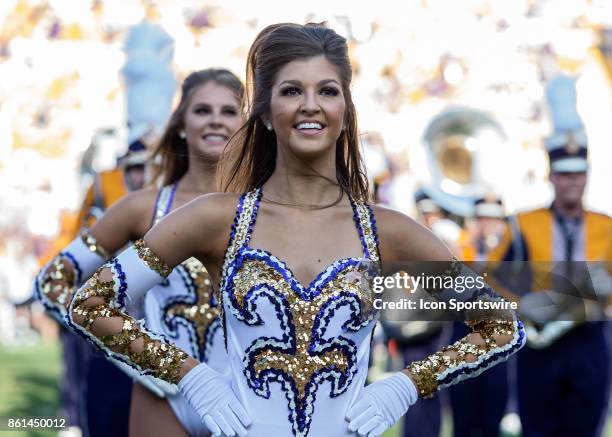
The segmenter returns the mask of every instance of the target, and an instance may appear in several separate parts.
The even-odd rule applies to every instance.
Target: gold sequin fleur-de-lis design
[[[288,282],[280,272],[267,262],[257,259],[249,259],[244,262],[232,279],[229,289],[232,313],[249,324],[262,324],[255,301],[265,296],[274,304],[283,333],[281,337],[261,337],[255,340],[246,351],[243,362],[245,375],[251,388],[259,395],[266,398],[270,397],[269,382],[279,382],[287,395],[294,436],[307,436],[314,407],[315,392],[322,381],[331,381],[331,397],[339,396],[348,388],[356,371],[357,345],[347,337],[340,335],[324,339],[330,320],[337,309],[348,305],[352,315],[343,325],[344,331],[357,331],[372,321],[374,314],[371,290],[363,287],[363,275],[354,259],[337,262],[327,280],[323,280],[311,290],[303,290],[292,277]]]
[[[192,354],[201,361],[207,362],[211,344],[215,331],[220,328],[218,307],[215,303],[213,297],[214,292],[209,274],[198,260],[192,258],[181,264],[189,280],[191,291],[190,295],[186,298],[182,296],[173,299],[164,309],[164,323],[169,330],[175,331],[177,323],[188,323],[192,328],[193,335],[191,336]],[[195,296],[195,303],[192,301]]]

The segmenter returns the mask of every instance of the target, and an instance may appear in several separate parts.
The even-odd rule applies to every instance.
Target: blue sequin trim
[[[164,216],[168,214],[170,210],[173,203],[175,194],[178,186],[178,182],[177,182],[172,186],[171,190],[167,205],[164,211]]]
[[[126,276],[122,269],[120,264],[117,258],[112,258],[109,263],[115,268],[118,279],[119,277],[120,286],[116,296],[117,302],[120,308],[125,309],[125,300],[127,296],[126,292],[127,288]]]
[[[235,275],[246,260],[251,260],[264,261],[282,276],[292,289],[296,293],[304,300],[310,300],[320,294],[325,285],[336,277],[338,273],[352,266],[358,265],[364,260],[357,258],[344,258],[334,262],[321,272],[311,282],[306,288],[296,279],[294,274],[288,266],[269,252],[265,250],[245,247],[237,256],[233,267],[227,279],[226,283],[228,287],[233,290],[232,282]],[[236,300],[231,302],[236,305]]]
[[[76,277],[76,285],[80,284],[82,280],[82,276],[83,274],[79,264],[75,257],[69,252],[63,251],[58,255],[61,257],[65,257],[69,259],[69,260],[72,264],[77,274]]]
[[[233,246],[239,221],[243,210],[244,201],[249,192],[242,194],[239,199],[234,220],[231,226],[230,234],[226,251],[223,259],[221,275],[219,282],[219,289],[222,297],[223,291],[227,282],[228,271],[231,271],[235,262],[226,267],[226,265],[230,252],[230,250]],[[220,302],[221,316],[221,324],[223,332],[224,342],[227,351],[227,332],[225,311],[223,311],[223,302]]]
[[[178,185],[178,181],[171,186],[164,186],[159,190],[155,201],[154,206],[151,223],[151,228],[155,225],[157,221],[163,217],[168,214],[171,208]],[[164,192],[170,188],[170,193],[168,197],[167,201],[162,212],[160,216],[158,216],[158,211],[160,202]]]
[[[244,201],[248,193],[245,193],[240,196],[235,215],[234,220],[231,226],[230,234],[227,247],[228,248],[225,253],[222,266],[225,266],[225,264],[229,255],[230,251],[229,249],[233,246],[236,233],[240,218],[242,214]],[[224,284],[226,283],[227,270],[225,268],[222,272],[219,284],[219,289],[222,289]],[[228,268],[232,268],[229,265]]]
[[[258,213],[263,191],[261,188],[258,188],[256,192],[256,197],[251,214],[249,225],[243,246],[248,246],[254,227]]]
[[[151,228],[155,224],[157,217],[157,207],[159,203],[163,190],[163,188],[158,191],[154,205],[150,226]]]

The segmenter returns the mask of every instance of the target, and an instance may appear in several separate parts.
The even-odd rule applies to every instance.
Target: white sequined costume
[[[156,286],[147,292],[144,301],[144,313],[147,328],[153,332],[162,335],[194,358],[206,363],[219,372],[226,371],[227,359],[217,307],[209,275],[198,260],[191,258],[175,268],[162,284]],[[202,421],[182,396],[178,395],[166,398],[176,416],[191,436],[207,435],[208,431]],[[158,222],[170,211],[176,186],[166,186],[160,190],[154,210],[154,223]]]
[[[354,436],[348,429],[345,412],[363,391],[368,369],[371,335],[377,318],[370,281],[378,272],[379,259],[375,223],[371,209],[363,203],[353,202],[354,219],[363,250],[363,258],[346,258],[329,265],[307,288],[300,284],[286,265],[272,254],[249,246],[249,241],[256,219],[261,190],[254,190],[241,198],[222,272],[223,317],[234,390],[254,421],[248,432],[250,436]]]

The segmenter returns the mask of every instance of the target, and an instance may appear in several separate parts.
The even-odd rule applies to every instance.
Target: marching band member
[[[551,291],[534,289],[522,298],[521,309],[527,319],[532,314],[527,346],[517,357],[517,372],[519,411],[524,437],[571,436],[596,436],[603,425],[608,397],[610,361],[604,335],[604,322],[575,323],[567,320],[554,321],[554,314],[549,316],[534,312],[532,304],[541,296],[555,296]],[[539,276],[538,262],[564,261],[567,268],[572,268],[572,261],[601,261],[609,263],[612,258],[612,220],[608,216],[586,210],[582,201],[588,173],[587,151],[588,143],[582,122],[576,110],[576,94],[574,80],[565,76],[558,76],[549,83],[547,93],[555,132],[545,140],[550,164],[550,180],[554,188],[554,200],[550,206],[519,214],[510,220],[501,243],[491,254],[491,261],[530,261],[533,287],[548,282]],[[567,277],[574,283],[582,282],[586,278]],[[575,273],[584,275],[586,270],[574,268]],[[547,283],[554,291],[555,284]]]
[[[498,435],[500,431],[500,424],[504,416],[508,400],[508,363],[504,362],[477,378],[456,386],[450,387],[449,391],[453,417],[453,433],[455,437],[481,437]],[[477,198],[474,202],[474,233],[466,244],[462,244],[463,260],[467,262],[477,262],[486,261],[491,251],[498,245],[505,228],[505,212],[501,198],[493,194]],[[463,324],[455,322],[453,326],[452,340],[454,341],[466,335],[467,331]]]

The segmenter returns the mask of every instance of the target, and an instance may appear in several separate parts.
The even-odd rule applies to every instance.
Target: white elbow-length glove
[[[231,383],[230,379],[201,362],[185,375],[178,384],[179,390],[202,419],[214,436],[218,436],[222,434],[226,436],[247,436],[247,428],[251,425],[251,420],[247,412],[235,395],[231,388]]]
[[[390,377],[375,382],[365,387],[363,395],[347,410],[346,418],[349,422],[348,427],[350,431],[355,432],[360,436],[375,437],[380,435],[397,422],[418,399],[418,393],[416,387],[410,378],[402,372],[398,373]]]

